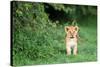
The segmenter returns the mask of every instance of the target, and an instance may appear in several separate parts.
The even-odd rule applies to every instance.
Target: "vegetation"
[[[13,1],[12,3],[11,1],[12,9],[12,48],[12,65],[16,66],[19,65],[27,65],[46,64],[53,64],[64,63],[79,62],[96,61],[97,59],[97,22],[97,17],[96,10],[97,10],[96,6],[78,5],[62,4],[46,3],[28,2],[17,1]],[[78,55],[76,56],[70,55],[72,56],[66,56],[66,52],[65,37],[66,34],[64,30],[64,26],[72,24],[73,19],[74,20],[76,20],[78,27],[79,25],[80,30],[79,32],[80,38],[78,46]]]

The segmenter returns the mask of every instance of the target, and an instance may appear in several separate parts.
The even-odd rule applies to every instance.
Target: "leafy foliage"
[[[13,23],[12,21],[13,27],[13,42],[12,46],[13,46],[12,50],[13,54],[13,64],[11,65],[19,65],[36,64],[45,64],[58,63],[75,62],[88,61],[92,61],[96,60],[96,39],[93,38],[96,38],[96,7],[94,6],[89,6],[71,5],[62,4],[44,3],[38,3],[26,2],[14,1],[10,4],[12,4],[12,13],[13,11],[12,17]],[[79,21],[78,23],[82,31],[80,31],[80,35],[85,41],[85,39],[88,40],[83,43],[78,43],[81,44],[83,45],[79,45],[79,55],[75,58],[74,56],[68,57],[66,57],[65,39],[64,26],[67,25],[72,22],[73,19],[77,19],[78,17]],[[91,34],[95,36],[91,37]],[[86,15],[89,19],[87,20]],[[59,14],[55,13],[57,12],[59,12]],[[84,33],[87,31],[89,33]],[[95,18],[93,19],[91,20],[91,18]],[[89,45],[87,48],[87,44]],[[55,11],[52,11],[53,9]],[[55,20],[55,21],[52,20],[56,19]],[[91,24],[92,22],[93,24],[93,25]],[[88,25],[88,27],[85,26]],[[50,10],[51,8],[52,10]],[[84,18],[84,22],[83,20]],[[54,15],[55,14],[55,17]],[[66,19],[67,18],[69,19]]]

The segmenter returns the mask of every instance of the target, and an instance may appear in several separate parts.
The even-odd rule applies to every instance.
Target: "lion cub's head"
[[[72,38],[76,37],[78,33],[79,27],[77,26],[65,26],[65,32],[67,33],[67,37]]]

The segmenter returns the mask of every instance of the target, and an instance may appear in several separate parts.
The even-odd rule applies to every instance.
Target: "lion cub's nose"
[[[70,38],[74,38],[72,35]]]

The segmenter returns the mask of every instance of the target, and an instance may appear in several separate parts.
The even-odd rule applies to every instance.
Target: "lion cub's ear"
[[[66,34],[69,29],[69,27],[67,26],[65,26],[65,30]]]
[[[79,27],[77,26],[75,26],[75,30],[78,31],[79,31]]]

